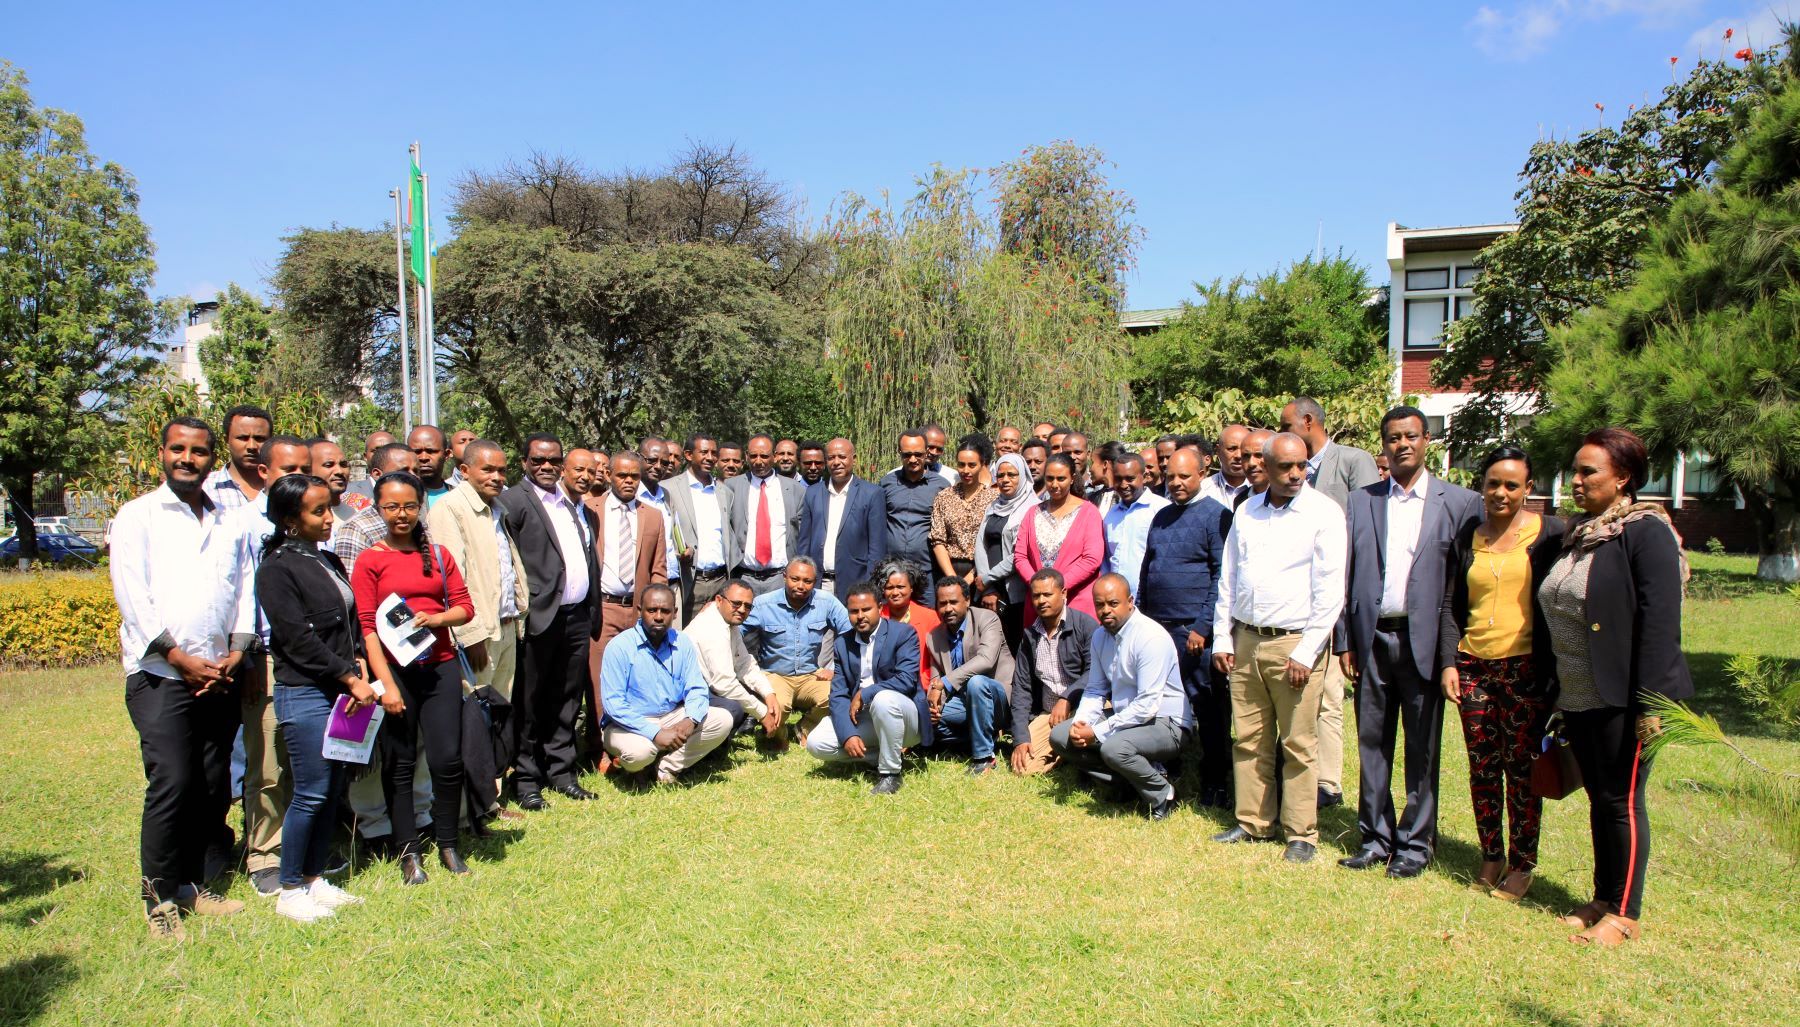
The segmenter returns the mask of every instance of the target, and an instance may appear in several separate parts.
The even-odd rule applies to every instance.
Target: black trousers
[[[126,707],[138,733],[146,781],[140,840],[141,873],[147,906],[174,898],[180,885],[203,883],[206,849],[225,832],[225,819],[231,803],[229,761],[234,738],[241,720],[237,695],[223,692],[198,698],[184,681],[138,671],[126,678]]]
[[[1200,772],[1202,789],[1228,788],[1232,785],[1231,736],[1231,702],[1228,678],[1214,672],[1211,665],[1211,646],[1191,654],[1187,648],[1188,625],[1166,623],[1162,625],[1175,643],[1183,683],[1194,713],[1195,735],[1201,746]]]
[[[544,632],[525,638],[514,700],[514,716],[517,729],[515,792],[522,796],[550,786],[574,782],[578,774],[576,735],[584,695],[589,695],[589,642],[593,621],[593,595],[581,602],[560,607]],[[599,743],[596,727],[592,742]]]
[[[1650,852],[1650,832],[1645,793],[1651,761],[1636,736],[1636,713],[1626,708],[1605,708],[1596,710],[1564,713],[1565,733],[1582,774],[1590,805],[1590,827],[1594,850],[1594,898],[1622,916],[1636,920],[1640,915],[1645,873]]]
[[[453,659],[437,663],[404,667],[395,675],[407,710],[398,717],[388,717],[381,728],[382,786],[392,825],[392,836],[405,852],[417,845],[416,813],[413,796],[413,782],[421,736],[431,766],[433,834],[440,846],[456,846],[464,783],[462,755],[462,681],[459,663]]]
[[[1358,824],[1362,837],[1362,850],[1386,858],[1404,858],[1429,863],[1435,850],[1439,796],[1439,770],[1444,700],[1438,685],[1419,676],[1411,651],[1410,629],[1404,626],[1391,630],[1376,628],[1369,665],[1361,668],[1355,695],[1360,766]],[[1405,806],[1398,816],[1391,791],[1396,732],[1405,731]]]

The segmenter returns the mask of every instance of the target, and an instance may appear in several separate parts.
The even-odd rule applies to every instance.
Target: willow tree
[[[920,191],[899,208],[851,195],[830,227],[837,260],[825,297],[830,362],[852,438],[871,464],[887,460],[900,431],[926,423],[940,423],[953,438],[966,431],[996,432],[1000,426],[1050,419],[1108,436],[1119,431],[1125,400],[1123,379],[1126,338],[1118,324],[1116,262],[1100,263],[1034,245],[1005,248],[1000,224],[982,215],[984,179],[977,172],[937,168],[919,181]],[[1135,230],[1120,217],[1113,238],[1132,238]],[[1101,198],[1089,179],[1059,196],[1088,191]],[[1006,196],[1011,172],[1001,168],[998,183]]]

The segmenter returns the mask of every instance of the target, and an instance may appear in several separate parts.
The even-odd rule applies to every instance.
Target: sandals
[[[1505,870],[1504,860],[1488,860],[1484,859],[1481,865],[1477,875],[1470,885],[1472,889],[1479,891],[1490,891],[1499,885]]]
[[[1529,871],[1514,870],[1507,873],[1504,879],[1489,893],[1491,897],[1506,902],[1519,903],[1532,885],[1533,876]]]
[[[1605,916],[1610,915],[1606,906],[1596,899],[1564,916],[1558,918],[1558,922],[1566,926],[1579,928],[1585,930],[1593,927]]]
[[[1589,944],[1604,948],[1615,948],[1629,940],[1635,940],[1640,934],[1638,921],[1611,914],[1607,914],[1586,930],[1570,936],[1570,941],[1579,944]]]

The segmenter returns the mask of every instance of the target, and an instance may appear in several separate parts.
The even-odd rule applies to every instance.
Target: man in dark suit
[[[874,583],[864,582],[851,586],[844,597],[853,631],[835,639],[836,674],[832,678],[829,704],[832,713],[806,739],[807,752],[825,762],[859,761],[876,765],[877,781],[871,791],[877,795],[893,794],[901,788],[901,749],[920,742],[921,716],[918,704],[920,646],[912,627],[880,616],[880,603]]]
[[[1215,499],[1203,497],[1202,463],[1197,452],[1182,447],[1168,459],[1168,505],[1155,512],[1149,525],[1138,589],[1139,609],[1169,633],[1177,648],[1183,682],[1193,706],[1197,732],[1201,746],[1201,803],[1216,808],[1229,808],[1231,800],[1231,713],[1229,681],[1211,666],[1211,639],[1218,581],[1232,513]]]
[[[775,473],[774,440],[766,434],[755,435],[745,445],[748,473],[731,479],[723,485],[730,495],[732,523],[742,555],[740,578],[759,595],[780,589],[789,558],[799,552],[800,523],[806,487],[799,480]]]
[[[806,490],[799,533],[801,554],[811,557],[820,567],[819,589],[834,595],[840,581],[846,591],[851,584],[869,580],[886,554],[887,535],[885,502],[881,488],[853,474],[855,450],[848,438],[831,439],[826,448],[827,478]]]
[[[731,492],[713,474],[718,445],[714,437],[698,434],[688,438],[685,449],[687,469],[662,483],[668,509],[673,517],[685,623],[723,590],[741,562],[740,533],[732,521]]]
[[[1307,484],[1333,500],[1341,510],[1346,509],[1349,494],[1380,480],[1371,455],[1355,447],[1334,443],[1327,430],[1325,410],[1310,396],[1297,396],[1286,405],[1281,414],[1281,431],[1294,433],[1304,440],[1308,453]],[[1318,721],[1318,809],[1342,804],[1342,769],[1344,741],[1344,698],[1347,682],[1338,660],[1328,660]]]
[[[531,812],[548,808],[541,791],[547,787],[578,801],[593,797],[577,783],[576,727],[583,695],[589,693],[588,645],[597,621],[596,606],[599,575],[593,543],[599,524],[580,496],[570,496],[562,480],[564,451],[555,435],[535,434],[527,440],[524,464],[526,480],[502,493],[498,500],[506,529],[510,532],[526,571],[529,603],[515,714],[522,719],[514,779],[520,807]],[[590,711],[590,744],[598,751],[600,740],[596,716]]]
[[[1481,517],[1482,503],[1474,492],[1434,478],[1423,465],[1430,436],[1422,412],[1404,405],[1385,413],[1380,430],[1392,477],[1351,493],[1347,509],[1350,550],[1347,575],[1347,602],[1338,628],[1342,668],[1346,676],[1360,676],[1356,702],[1361,771],[1358,818],[1363,847],[1339,864],[1353,870],[1385,865],[1390,878],[1415,878],[1431,860],[1436,840],[1439,759],[1444,699],[1438,685],[1437,627],[1446,583],[1445,554],[1460,531]],[[1397,727],[1405,733],[1405,806],[1397,820],[1390,788]]]

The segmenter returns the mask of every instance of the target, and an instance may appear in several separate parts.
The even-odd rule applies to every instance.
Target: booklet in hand
[[[367,764],[385,712],[378,703],[373,703],[353,713],[349,712],[350,697],[343,693],[334,700],[324,735],[322,754],[325,758],[354,763]]]

